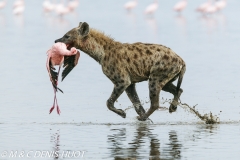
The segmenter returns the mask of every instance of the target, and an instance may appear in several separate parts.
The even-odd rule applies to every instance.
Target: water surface
[[[240,108],[239,101],[240,95],[238,78],[239,79],[240,22],[236,18],[240,13],[239,9],[240,1],[234,0],[229,0],[227,8],[221,12],[211,16],[203,16],[193,11],[202,1],[200,0],[190,1],[186,10],[180,15],[173,12],[172,7],[178,1],[159,1],[159,9],[153,17],[146,17],[143,13],[144,9],[152,1],[140,1],[136,9],[131,13],[127,13],[123,8],[124,0],[113,1],[109,0],[96,1],[90,0],[81,0],[78,8],[75,12],[61,18],[52,13],[47,14],[42,12],[42,1],[34,1],[26,0],[26,9],[24,14],[19,16],[12,15],[12,0],[8,0],[8,4],[0,13],[0,65],[1,69],[0,90],[0,152],[7,150],[53,150],[57,147],[59,151],[68,150],[86,150],[85,159],[209,159],[238,159],[240,155],[239,133],[240,129],[239,120]],[[104,32],[120,42],[143,42],[163,44],[171,48],[186,61],[187,69],[182,85],[184,91],[181,97],[181,101],[192,106],[198,104],[196,108],[202,114],[211,112],[220,117],[220,125],[206,125],[192,114],[179,107],[176,113],[170,114],[166,111],[157,111],[150,117],[154,124],[149,122],[140,125],[136,118],[136,112],[132,109],[128,110],[126,120],[106,109],[106,101],[112,92],[113,84],[102,72],[99,64],[81,51],[80,63],[58,87],[64,90],[64,94],[58,94],[58,100],[62,112],[60,117],[55,111],[50,115],[48,114],[53,98],[53,92],[45,65],[46,59],[46,52],[56,39],[60,37],[69,30],[85,20],[90,26]],[[136,85],[139,96],[142,101],[148,101],[148,82],[143,82]],[[115,104],[117,108],[125,109],[132,104],[124,92]],[[161,92],[160,97],[166,99],[173,98],[169,93]],[[144,108],[149,108],[149,103],[144,103]],[[170,105],[165,103],[160,106],[167,107]]]

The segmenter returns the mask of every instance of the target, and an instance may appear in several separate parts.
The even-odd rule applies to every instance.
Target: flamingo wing
[[[62,92],[63,94],[63,91],[59,88],[57,87],[58,73],[54,70],[56,70],[52,64],[51,59],[51,58],[49,55],[47,59],[47,65],[46,63],[47,67],[47,68],[50,78],[50,82],[51,80],[52,84],[56,91],[58,90]]]
[[[80,55],[79,50],[75,55],[69,56],[64,56],[64,62],[63,67],[64,69],[62,73],[62,82],[64,79],[71,71],[77,64],[80,57]]]

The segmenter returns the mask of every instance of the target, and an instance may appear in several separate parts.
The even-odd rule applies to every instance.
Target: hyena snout
[[[72,47],[73,42],[63,37],[64,38],[62,38],[55,40],[55,43],[59,42],[64,43],[65,43],[65,44],[70,46],[70,44],[72,48],[73,46]]]
[[[61,38],[56,40],[55,39],[55,43],[60,42],[62,42]]]

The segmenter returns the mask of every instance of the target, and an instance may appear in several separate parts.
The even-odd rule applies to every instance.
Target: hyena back
[[[138,120],[145,121],[159,106],[159,95],[161,90],[172,93],[174,97],[173,101],[169,108],[169,113],[176,111],[179,98],[183,90],[180,87],[186,68],[185,62],[174,52],[169,48],[159,44],[135,43],[131,44],[127,43],[121,43],[116,41],[110,37],[94,29],[90,28],[86,22],[80,22],[78,27],[74,28],[66,33],[62,38],[56,40],[55,42],[62,42],[68,45],[68,48],[75,47],[86,53],[101,64],[103,72],[114,84],[114,88],[110,97],[107,101],[107,107],[112,111],[125,118],[126,114],[123,110],[115,108],[114,104],[121,94],[125,91],[133,104],[138,115]],[[149,80],[149,93],[151,104],[150,108],[146,113],[141,104],[135,88],[135,83],[148,80]],[[178,78],[177,86],[171,83]]]

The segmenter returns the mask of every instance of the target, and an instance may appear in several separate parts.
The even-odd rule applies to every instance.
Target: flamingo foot
[[[57,113],[60,115],[61,112],[59,106],[57,104]]]
[[[50,115],[53,110],[54,110],[55,106],[53,105],[49,112]]]

